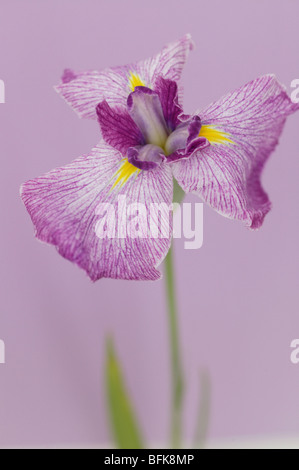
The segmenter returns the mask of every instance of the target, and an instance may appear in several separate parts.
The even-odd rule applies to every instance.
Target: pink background
[[[184,75],[186,112],[199,108],[261,74],[273,72],[289,87],[292,80],[299,77],[298,44],[299,3],[295,0],[205,1],[154,0],[150,2],[103,0],[0,0],[0,77],[6,83],[6,103],[0,106],[1,301],[0,336],[6,343],[7,363],[0,366],[0,446],[24,446],[104,443],[109,440],[103,383],[103,369],[105,337],[109,333],[113,335],[125,370],[129,387],[147,439],[156,442],[165,441],[168,430],[169,406],[169,358],[163,282],[150,283],[103,281],[92,284],[80,270],[56,254],[55,250],[35,241],[30,220],[18,196],[20,184],[86,152],[98,141],[98,123],[79,119],[53,90],[64,68],[97,69],[145,58],[158,51],[164,44],[190,32],[197,46],[190,56]],[[290,341],[299,337],[298,294],[298,115],[289,119],[279,147],[267,166],[263,183],[272,198],[273,208],[260,232],[252,233],[240,224],[223,218],[205,206],[205,239],[203,248],[197,251],[184,250],[181,240],[175,243],[182,346],[188,384],[185,411],[185,439],[193,435],[198,397],[198,374],[201,367],[210,369],[213,386],[210,438],[299,434],[299,367],[290,362]]]

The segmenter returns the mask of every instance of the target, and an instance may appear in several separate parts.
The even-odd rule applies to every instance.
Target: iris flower
[[[265,163],[277,144],[287,116],[299,109],[299,105],[292,103],[285,89],[273,75],[266,75],[252,81],[193,115],[184,114],[182,107],[182,91],[179,83],[183,67],[193,43],[190,36],[186,34],[182,39],[167,46],[157,55],[147,60],[98,72],[76,72],[66,70],[56,90],[81,117],[99,120],[101,134],[100,141],[87,155],[80,157],[67,166],[52,171],[23,185],[21,195],[35,227],[37,239],[55,246],[61,255],[85,270],[92,280],[103,278],[155,280],[161,277],[158,267],[170,248],[171,238],[131,237],[100,238],[96,236],[97,210],[99,203],[118,204],[120,194],[126,197],[127,203],[142,203],[147,206],[152,203],[171,205],[173,198],[173,177],[186,193],[194,193],[223,216],[242,221],[252,229],[259,229],[271,206],[268,196],[261,186],[260,178]]]

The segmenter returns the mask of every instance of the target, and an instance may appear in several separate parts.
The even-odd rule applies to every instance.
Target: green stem
[[[171,424],[171,442],[173,448],[181,448],[182,432],[182,410],[184,389],[182,368],[181,364],[179,338],[178,333],[178,319],[175,295],[175,286],[172,249],[171,247],[165,260],[165,276],[168,305],[168,313],[170,333],[171,359],[172,383],[172,401]]]

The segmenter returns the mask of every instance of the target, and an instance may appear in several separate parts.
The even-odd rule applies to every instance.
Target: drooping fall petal
[[[205,137],[211,144],[206,148],[194,153],[192,157],[173,164],[174,176],[185,191],[195,193],[221,214],[230,218],[241,220],[253,229],[259,228],[271,206],[269,199],[262,187],[260,179],[266,161],[276,146],[287,116],[299,109],[299,105],[292,103],[285,90],[273,75],[266,75],[251,82],[232,93],[230,93],[198,114],[203,122],[199,136]]]
[[[140,237],[126,236],[123,231],[124,227],[122,221],[126,221],[127,213],[123,205],[119,207],[119,197],[124,195],[126,205],[137,204],[130,213],[131,225],[138,210],[138,202],[149,208],[150,204],[171,204],[173,191],[171,169],[162,165],[153,171],[142,172],[121,159],[121,154],[102,141],[89,155],[79,158],[69,165],[52,171],[43,176],[27,182],[22,187],[21,195],[35,227],[37,238],[55,246],[61,255],[83,268],[93,281],[104,277],[109,278],[147,280],[155,280],[160,278],[161,274],[156,268],[164,258],[170,246],[170,237]],[[98,210],[102,203],[115,208],[115,238],[99,238],[96,232],[103,210]],[[138,218],[139,232],[146,234],[146,224],[142,225],[142,219]],[[118,223],[118,209],[122,222]],[[117,237],[121,229],[121,238]]]
[[[193,45],[190,35],[185,35],[183,38],[170,44],[162,49],[162,51],[149,59],[128,65],[110,68],[106,69],[101,72],[94,71],[86,72],[75,72],[71,70],[66,70],[62,78],[62,83],[55,87],[56,90],[77,113],[80,117],[96,119],[96,107],[99,102],[106,100],[112,106],[120,106],[125,108],[128,95],[138,86],[154,87],[156,79],[160,76],[173,80],[178,81],[180,77],[189,52],[192,49]]]

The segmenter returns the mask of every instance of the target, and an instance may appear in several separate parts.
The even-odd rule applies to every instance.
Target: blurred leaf
[[[137,422],[126,388],[123,377],[122,371],[115,352],[112,340],[110,338],[107,342],[106,351],[106,381],[110,419],[112,430],[117,447],[121,449],[138,449],[143,448],[142,439],[138,427]]]
[[[204,448],[206,443],[209,426],[210,417],[211,399],[211,382],[209,373],[207,370],[203,370],[200,374],[200,402],[199,406],[197,426],[194,445],[195,448]]]
[[[173,188],[173,202],[176,203],[181,203],[185,195],[185,193],[178,183],[177,182],[175,178],[173,180],[174,187]]]

